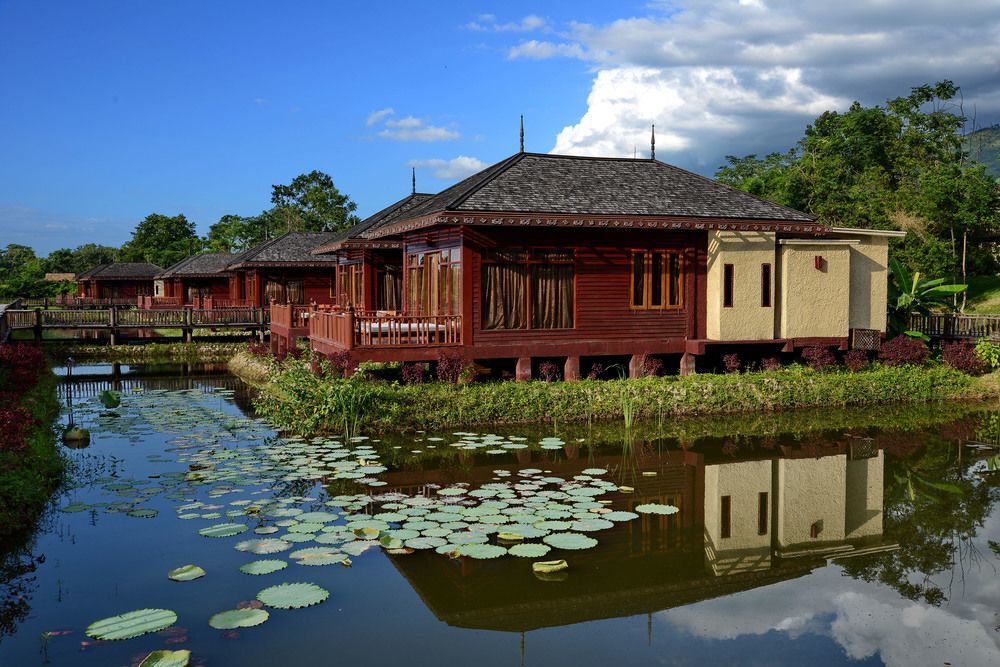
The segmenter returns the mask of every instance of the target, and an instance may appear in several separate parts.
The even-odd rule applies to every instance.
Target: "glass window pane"
[[[669,256],[669,277],[668,275],[669,285],[668,304],[671,306],[680,306],[682,303],[682,284],[681,261],[681,255],[672,252]]]
[[[645,257],[644,253],[633,253],[632,260],[632,305],[637,306],[641,306],[645,305],[644,301]]]
[[[658,307],[662,306],[663,279],[663,270],[664,254],[660,253],[653,253],[652,256],[650,276],[650,306],[654,307]]]

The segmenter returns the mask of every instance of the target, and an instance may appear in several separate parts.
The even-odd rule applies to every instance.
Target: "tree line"
[[[45,273],[80,273],[101,264],[115,262],[149,262],[165,268],[191,255],[206,252],[242,252],[287,231],[335,231],[351,227],[359,221],[356,203],[347,195],[340,192],[329,175],[318,170],[296,176],[288,185],[272,185],[271,207],[254,216],[225,215],[210,227],[207,235],[199,237],[194,224],[183,215],[150,214],[137,224],[129,241],[118,248],[90,243],[75,247],[54,250],[44,257],[37,256],[31,247],[13,243],[0,250],[0,299],[20,297],[39,298],[74,291],[72,282],[45,282]]]

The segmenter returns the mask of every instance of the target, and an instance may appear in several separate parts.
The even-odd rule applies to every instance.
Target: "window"
[[[768,531],[768,492],[760,492],[758,499],[758,535],[766,535]]]
[[[721,496],[720,523],[720,538],[731,538],[731,496]]]
[[[723,307],[733,307],[734,303],[734,265],[730,264],[724,264],[723,289]]]
[[[377,309],[398,311],[402,309],[402,265],[382,265],[377,268],[376,275],[377,301],[376,305]]]
[[[547,249],[499,249],[484,252],[482,268],[482,329],[549,329],[570,328],[574,326],[575,276],[575,256],[573,250]]]
[[[364,308],[364,271],[362,262],[352,264],[342,264],[338,266],[338,285],[336,297],[337,303],[343,306],[351,306],[357,309]]]
[[[683,282],[682,257],[680,253],[673,251],[633,251],[630,264],[631,284],[630,306],[635,309],[661,309],[680,308],[683,304]]]
[[[761,303],[762,307],[772,307],[772,277],[771,264],[767,263],[761,264]]]
[[[269,302],[273,299],[276,303],[287,304],[300,304],[304,303],[303,281],[299,280],[285,280],[268,278],[265,284],[265,301]]]
[[[461,248],[429,251],[407,254],[406,259],[407,282],[406,307],[408,312],[417,315],[430,315],[459,314],[461,310]]]

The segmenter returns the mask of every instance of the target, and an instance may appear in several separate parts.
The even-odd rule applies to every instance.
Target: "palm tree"
[[[916,334],[909,331],[910,321],[912,313],[928,314],[933,310],[955,310],[949,298],[966,290],[968,286],[964,284],[945,284],[946,278],[926,279],[918,271],[912,274],[894,258],[890,262],[891,277],[888,288],[888,334],[890,338],[903,333]]]

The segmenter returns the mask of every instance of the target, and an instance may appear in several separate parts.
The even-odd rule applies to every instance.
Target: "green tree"
[[[891,259],[890,264],[890,279],[888,287],[888,326],[887,335],[891,337],[906,332],[909,328],[911,315],[915,313],[927,314],[936,309],[949,310],[952,306],[951,297],[967,290],[967,284],[945,284],[946,278],[926,279],[919,271],[912,274],[896,259]]]
[[[170,216],[155,213],[149,215],[139,223],[133,232],[131,240],[122,247],[119,255],[121,261],[142,262],[149,262],[165,268],[178,261],[198,252],[202,249],[202,241],[196,234],[194,225],[182,214]]]
[[[335,231],[348,228],[360,221],[354,213],[357,207],[350,197],[340,192],[329,175],[316,170],[295,177],[289,185],[273,185],[271,201],[275,205],[271,212],[276,218],[284,222],[284,229],[291,231]]]
[[[212,252],[243,252],[257,245],[267,239],[282,234],[286,229],[286,223],[278,218],[272,209],[255,216],[225,215],[209,228],[209,232],[204,242],[206,250]]]

